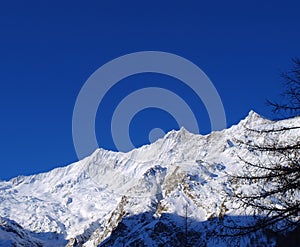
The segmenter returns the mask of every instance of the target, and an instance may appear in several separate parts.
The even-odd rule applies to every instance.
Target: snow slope
[[[20,176],[7,181],[0,181],[0,214],[5,220],[0,220],[0,246],[9,246],[5,239],[15,239],[20,246],[33,246],[32,241],[44,246],[99,246],[157,246],[179,246],[184,243],[184,228],[187,223],[185,219],[188,215],[189,240],[196,246],[226,246],[226,239],[211,238],[211,233],[218,223],[217,218],[230,214],[234,220],[248,220],[246,216],[251,215],[251,208],[247,211],[241,209],[239,204],[230,201],[228,194],[233,185],[228,182],[226,173],[234,174],[242,170],[237,154],[241,155],[246,152],[245,148],[235,140],[250,138],[245,135],[245,127],[263,129],[282,127],[300,126],[300,117],[276,122],[262,118],[252,110],[244,120],[228,129],[203,136],[193,134],[182,128],[178,131],[171,131],[153,144],[144,146],[127,153],[115,152],[99,149],[90,156],[73,164],[44,173],[30,176]],[[299,129],[280,137],[282,141],[289,142],[300,136]],[[7,228],[7,224],[13,224],[23,235],[17,240]],[[236,240],[245,245],[254,240],[250,237]],[[263,142],[263,137],[258,134],[250,137]],[[268,240],[261,237],[261,247]],[[172,239],[178,239],[175,243]]]

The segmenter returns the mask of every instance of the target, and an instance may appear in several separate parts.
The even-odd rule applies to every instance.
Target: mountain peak
[[[143,243],[149,243],[145,246],[157,246],[161,244],[161,238],[170,234],[181,236],[185,218],[188,213],[189,224],[193,218],[193,224],[188,226],[191,233],[189,240],[195,237],[195,243],[199,245],[199,239],[213,242],[208,242],[207,246],[215,246],[214,238],[210,238],[210,229],[217,229],[219,223],[216,219],[221,218],[225,215],[230,214],[233,221],[239,221],[244,215],[237,205],[232,203],[227,192],[231,190],[232,185],[226,174],[239,172],[241,168],[240,158],[235,154],[247,152],[244,146],[234,141],[245,138],[245,126],[249,128],[299,126],[300,122],[299,118],[273,122],[262,117],[254,111],[250,111],[247,117],[237,125],[225,130],[213,132],[207,135],[200,135],[194,134],[182,127],[178,130],[172,130],[152,144],[143,146],[126,153],[109,151],[99,148],[91,155],[82,160],[68,166],[55,169],[49,172],[0,182],[0,212],[1,216],[14,221],[20,225],[10,227],[6,227],[10,221],[0,219],[0,247],[2,243],[1,235],[12,239],[16,236],[10,229],[26,234],[28,241],[35,238],[45,246],[62,246],[61,242],[69,241],[69,246],[83,245],[90,246],[115,246],[121,246],[125,243],[129,246],[139,246]],[[280,136],[288,140],[292,140],[300,134],[298,129],[292,134]],[[249,138],[256,140],[261,137],[259,133],[253,131],[249,133]],[[178,246],[183,244],[174,245],[172,236],[164,246]]]
[[[272,123],[272,121],[263,117],[259,114],[252,110],[251,109],[246,118],[240,121],[240,125],[241,124],[250,128],[255,127],[253,126],[258,126],[270,123]]]
[[[186,129],[186,128],[182,126],[179,130],[171,130],[171,131],[167,133],[167,135],[169,134],[173,136],[184,136],[192,133],[190,132]]]
[[[191,132],[189,132],[186,128],[182,126],[183,127],[179,127],[181,128],[177,131],[176,131],[178,136],[185,136],[191,134]]]
[[[253,110],[250,110],[246,118],[247,119],[251,120],[264,119],[261,115],[257,113]]]

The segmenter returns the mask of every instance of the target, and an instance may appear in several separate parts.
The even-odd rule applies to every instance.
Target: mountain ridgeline
[[[99,149],[88,157],[73,164],[44,173],[28,176],[20,176],[7,181],[0,181],[0,246],[84,246],[88,247],[99,246],[277,246],[279,240],[272,232],[272,228],[244,234],[235,234],[234,224],[250,224],[256,216],[252,207],[244,208],[240,202],[232,198],[232,190],[249,190],[249,185],[241,185],[228,178],[233,174],[242,174],[244,170],[240,157],[248,155],[249,149],[239,140],[263,142],[263,137],[257,130],[248,135],[247,129],[262,129],[285,128],[300,126],[300,117],[273,122],[266,119],[251,111],[245,119],[230,128],[203,136],[190,133],[183,128],[177,131],[171,131],[154,143],[133,150],[127,153],[115,152]],[[281,141],[290,142],[300,137],[300,129],[294,129],[283,134],[278,132]],[[268,159],[253,151],[254,163],[256,158]],[[292,200],[300,200],[299,194]]]

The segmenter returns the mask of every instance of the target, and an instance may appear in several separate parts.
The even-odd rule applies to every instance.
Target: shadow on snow
[[[193,247],[218,246],[300,246],[299,228],[291,232],[286,235],[275,233],[270,230],[261,230],[244,235],[240,235],[239,231],[226,227],[235,223],[244,225],[253,222],[253,216],[226,216],[223,218],[212,218],[206,221],[201,222],[191,218],[187,218],[173,214],[162,214],[160,218],[153,217],[153,211],[144,213],[123,218],[122,220],[113,231],[109,238],[103,241],[99,246],[103,247],[114,246],[124,246],[128,247],[145,246],[156,246],[161,247],[170,246],[174,247],[193,246]]]

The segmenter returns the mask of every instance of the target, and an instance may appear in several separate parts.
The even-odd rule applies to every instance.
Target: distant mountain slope
[[[300,118],[296,118],[275,122],[262,118],[252,110],[247,117],[238,124],[228,129],[203,136],[193,134],[182,128],[178,131],[170,131],[165,137],[150,145],[144,146],[127,153],[115,152],[98,149],[90,156],[80,161],[65,167],[55,169],[49,172],[30,176],[21,176],[10,180],[0,182],[0,216],[18,222],[17,231],[26,231],[24,238],[31,241],[31,237],[40,240],[43,246],[65,246],[68,241],[69,246],[184,246],[187,240],[191,246],[223,246],[229,243],[239,243],[245,246],[257,244],[270,246],[273,242],[260,232],[256,235],[231,239],[224,237],[216,237],[216,234],[222,234],[223,228],[219,226],[222,218],[227,214],[226,221],[251,221],[251,208],[245,212],[238,203],[231,201],[228,194],[234,185],[229,182],[226,173],[237,173],[242,166],[236,154],[242,154],[245,150],[236,140],[248,138],[245,134],[245,126],[251,128],[264,128],[300,126]],[[13,238],[14,234],[0,224],[0,242],[6,238]],[[281,136],[282,139],[287,141],[300,136],[300,132],[296,130],[288,136]],[[260,140],[261,136],[257,135],[250,138]],[[21,245],[22,237],[16,240]]]

